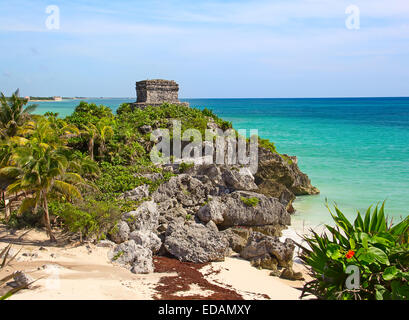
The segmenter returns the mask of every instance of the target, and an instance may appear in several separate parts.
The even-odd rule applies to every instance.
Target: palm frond
[[[73,198],[82,199],[81,193],[80,192],[77,187],[69,183],[59,180],[55,180],[54,182],[54,186],[57,190],[65,195],[70,198]]]

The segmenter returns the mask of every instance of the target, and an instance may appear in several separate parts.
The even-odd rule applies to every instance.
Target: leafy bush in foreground
[[[385,216],[383,204],[379,210],[377,206],[372,212],[369,207],[363,219],[359,211],[356,220],[352,224],[336,206],[335,208],[336,214],[331,213],[336,227],[326,226],[326,233],[320,236],[314,230],[311,237],[305,236],[304,240],[308,243],[310,249],[302,247],[303,251],[301,258],[310,269],[312,275],[315,279],[304,286],[303,297],[306,293],[316,295],[319,299],[356,300],[381,300],[385,299],[402,300],[409,300],[409,244],[408,239],[409,217],[394,226],[388,226],[388,220]],[[347,278],[351,276],[347,272],[348,266],[357,266],[359,271],[359,283],[353,283],[356,288],[348,289],[346,285]]]

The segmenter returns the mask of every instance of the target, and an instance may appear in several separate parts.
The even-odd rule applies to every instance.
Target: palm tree
[[[58,113],[54,113],[48,112],[44,115],[47,119],[47,121],[51,129],[55,131],[58,138],[64,140],[64,144],[68,142],[68,139],[80,135],[80,130],[73,124],[69,124],[64,120],[60,118],[56,118],[58,117]]]
[[[104,121],[100,121],[95,125],[90,122],[87,126],[83,125],[83,129],[82,133],[88,138],[88,145],[89,155],[92,160],[94,160],[94,151],[95,143],[99,142],[100,144],[99,152],[100,154],[105,151],[105,147],[106,141],[112,137],[114,133],[112,128],[109,124],[108,126]]]
[[[0,168],[14,166],[15,164],[13,160],[13,151],[15,147],[19,146],[23,146],[27,143],[27,139],[17,136],[12,137],[8,137],[4,140],[0,140]],[[9,215],[11,211],[11,199],[6,199],[6,193],[8,186],[15,182],[17,177],[18,173],[17,171],[8,171],[7,173],[3,172],[0,173],[0,186],[1,198],[4,204],[5,208],[5,220],[8,221]]]
[[[80,152],[74,152],[76,153],[67,154],[70,162],[69,170],[77,172],[84,178],[88,180],[91,180],[98,177],[100,173],[100,169],[97,162],[93,160],[87,155]]]
[[[25,146],[15,148],[13,154],[13,159],[16,165],[0,169],[0,174],[16,176],[16,181],[10,185],[7,189],[9,193],[24,191],[33,193],[33,197],[24,199],[19,212],[23,212],[30,208],[38,209],[36,207],[42,207],[44,211],[44,220],[51,242],[56,240],[52,232],[50,222],[48,204],[48,200],[50,193],[60,193],[67,197],[68,201],[74,198],[82,198],[77,185],[85,183],[82,177],[76,173],[66,171],[70,164],[63,152],[64,150],[60,147],[56,148],[38,140],[31,140]]]
[[[2,140],[0,148],[0,168],[10,164],[11,151],[13,144],[21,144],[20,137],[16,137],[24,127],[27,130],[31,116],[30,113],[36,109],[37,105],[30,105],[24,109],[23,107],[27,104],[27,100],[19,97],[19,90],[17,89],[15,93],[12,94],[11,98],[6,98],[2,92],[0,96],[0,139]],[[6,221],[8,218],[8,214],[11,203],[7,204],[5,194],[7,187],[14,182],[14,177],[1,175],[0,178],[0,186],[2,199],[4,202],[6,209]]]
[[[63,120],[57,119],[50,119],[40,118],[35,121],[27,121],[21,126],[17,128],[16,136],[8,137],[0,142],[0,168],[8,167],[9,169],[0,170],[0,186],[3,197],[5,200],[5,194],[8,189],[8,186],[15,182],[19,172],[15,170],[10,171],[10,168],[16,168],[17,165],[13,155],[15,148],[33,145],[39,145],[44,148],[59,149],[61,150],[68,149],[65,145],[70,136],[74,136],[79,134],[79,130],[75,126],[66,124]],[[11,207],[11,201],[7,204]],[[7,206],[6,212],[9,211]]]
[[[32,117],[30,113],[36,109],[37,105],[30,105],[24,108],[28,101],[19,97],[19,89],[17,89],[15,93],[12,94],[11,98],[6,98],[4,94],[1,92],[0,101],[1,106],[0,109],[0,136],[3,138],[8,137],[12,137],[16,135],[19,127],[23,125],[28,120]]]

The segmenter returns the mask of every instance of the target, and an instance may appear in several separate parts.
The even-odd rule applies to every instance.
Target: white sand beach
[[[0,231],[0,249],[6,246],[7,242],[17,242],[13,246],[14,253],[21,249],[17,259],[11,265],[0,271],[0,279],[14,271],[23,271],[31,277],[38,280],[33,284],[31,289],[24,290],[11,297],[11,300],[129,300],[161,299],[161,283],[163,279],[177,276],[176,272],[164,273],[155,273],[144,275],[137,275],[124,268],[111,264],[106,256],[110,249],[90,244],[74,244],[59,246],[49,244],[45,231],[32,230],[20,240],[16,240],[24,231],[18,231],[12,236],[2,225]],[[303,281],[289,281],[270,276],[268,270],[259,270],[250,266],[250,263],[235,256],[227,257],[224,262],[211,263],[200,270],[204,279],[199,283],[191,283],[188,290],[184,289],[173,294],[181,299],[194,295],[198,298],[205,299],[213,294],[213,289],[204,288],[202,283],[207,283],[232,290],[245,299],[297,300],[300,296]],[[296,261],[293,270],[303,272],[307,279],[305,268]],[[286,234],[293,234],[291,230]]]

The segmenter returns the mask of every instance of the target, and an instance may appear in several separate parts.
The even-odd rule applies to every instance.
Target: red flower
[[[350,259],[354,256],[355,252],[351,250],[349,250],[345,256],[347,259]]]

